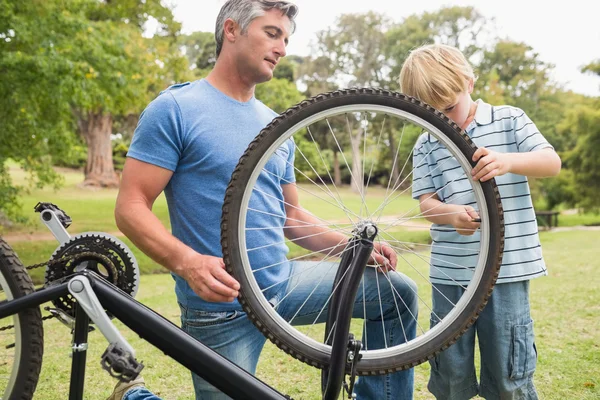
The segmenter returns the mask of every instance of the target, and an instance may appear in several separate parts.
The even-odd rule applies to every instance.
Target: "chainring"
[[[134,298],[139,287],[139,269],[134,255],[124,243],[112,235],[100,232],[86,232],[74,236],[57,248],[50,259],[51,263],[46,267],[45,280],[45,286],[50,286],[78,272],[86,270],[93,271]],[[69,294],[53,300],[53,305],[74,317],[76,300]],[[100,255],[100,257],[89,256],[77,257],[83,253],[92,253]]]

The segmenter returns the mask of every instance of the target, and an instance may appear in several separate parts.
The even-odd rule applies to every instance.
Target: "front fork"
[[[360,351],[362,344],[349,333],[353,310],[353,305],[359,285],[374,247],[373,240],[377,234],[377,228],[371,224],[366,224],[361,231],[356,231],[344,250],[332,288],[333,294],[331,300],[325,328],[325,344],[331,344],[331,355],[329,369],[322,371],[323,400],[332,400],[337,398],[344,382],[345,373],[350,373],[350,381],[347,387],[349,399],[353,397],[353,389],[357,364],[360,360]]]

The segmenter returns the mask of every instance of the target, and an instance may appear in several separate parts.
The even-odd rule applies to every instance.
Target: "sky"
[[[296,33],[291,37],[286,53],[304,56],[309,54],[311,41],[315,40],[317,32],[335,24],[336,17],[344,13],[360,13],[372,10],[381,13],[398,22],[409,15],[435,11],[446,5],[465,6],[473,6],[487,18],[492,18],[496,21],[494,30],[499,37],[523,42],[529,45],[538,53],[543,61],[555,65],[552,77],[555,81],[576,92],[593,96],[600,96],[600,77],[590,74],[582,74],[579,69],[592,61],[600,59],[600,24],[597,19],[600,14],[600,2],[589,0],[575,0],[553,3],[534,0],[504,0],[500,1],[438,0],[294,0],[299,7]],[[225,0],[168,0],[173,5],[175,18],[181,22],[184,33],[199,31],[213,32],[217,15]]]

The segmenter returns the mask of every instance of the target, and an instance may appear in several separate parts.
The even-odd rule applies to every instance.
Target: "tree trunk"
[[[360,132],[355,136],[350,133],[350,139],[352,150],[352,171],[351,186],[352,192],[357,193],[362,195],[364,188],[364,180],[362,168],[361,152],[361,148],[360,148],[362,136],[362,132],[358,131]]]
[[[112,154],[111,138],[112,128],[112,118],[111,114],[94,113],[90,112],[84,118],[80,119],[78,123],[81,135],[84,137],[88,147],[88,156],[85,168],[85,179],[82,185],[88,187],[100,187],[115,188],[119,186],[119,177],[114,169]]]
[[[335,186],[340,187],[342,184],[341,172],[340,167],[338,152],[334,150],[334,166],[333,164],[334,172],[334,182]]]
[[[399,171],[398,164],[397,155],[399,151],[396,147],[394,137],[393,130],[390,130],[388,136],[390,144],[391,158],[391,176],[387,178],[391,180],[392,184],[390,186],[396,182],[398,182]]]

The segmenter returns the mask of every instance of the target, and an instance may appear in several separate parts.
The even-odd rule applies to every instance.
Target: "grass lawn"
[[[600,239],[600,231],[573,231],[542,232],[541,237],[550,276],[532,281],[531,291],[532,314],[535,324],[539,356],[536,383],[542,399],[600,399],[600,279],[597,273],[599,266],[597,244]],[[91,191],[78,189],[76,185],[83,180],[79,172],[65,173],[66,185],[61,191],[33,190],[22,198],[25,210],[33,216],[32,207],[39,201],[53,202],[65,210],[74,220],[70,233],[93,231],[116,232],[113,214],[116,190]],[[320,399],[320,372],[284,354],[272,345],[267,344],[259,365],[259,378],[296,399]],[[189,373],[117,322],[118,327],[137,352],[137,356],[146,366],[143,373],[149,388],[166,399],[192,399],[192,388]],[[36,398],[45,400],[64,399],[68,397],[70,365],[70,337],[68,329],[55,320],[45,321],[45,357]],[[156,273],[166,271],[153,262],[122,238],[136,255],[143,274],[137,299],[175,323],[179,324],[179,309],[176,303],[173,289],[174,283],[169,275]],[[108,344],[99,332],[90,333],[90,345],[87,362],[86,399],[104,399],[110,394],[115,382],[100,368],[99,359]],[[55,240],[10,242],[26,265],[46,260],[56,247]],[[433,399],[426,389],[428,365],[416,367],[415,399]],[[391,204],[389,215],[412,214],[416,203],[407,196],[401,196]],[[598,223],[600,216],[586,215],[561,215],[558,223],[563,226]],[[402,234],[403,240],[420,243],[430,238],[427,231],[394,231],[390,235]],[[320,204],[319,212],[323,217],[344,219],[346,215],[335,208]],[[166,203],[162,195],[155,204],[155,211],[161,220],[168,224]],[[385,190],[373,190],[368,197],[374,201],[366,206],[372,211],[385,195]],[[40,222],[34,220],[29,226],[15,229],[21,232],[48,232]],[[323,200],[310,195],[302,202],[309,208]],[[20,170],[12,169],[13,177],[21,183],[25,178]],[[34,271],[34,276],[39,283],[43,278],[43,269]],[[302,250],[292,247],[290,258],[300,254]],[[345,198],[350,195],[342,189],[341,196]],[[420,316],[426,319],[428,314],[424,311]]]
[[[597,289],[600,285],[596,244],[600,239],[600,231],[570,231],[566,232],[545,232],[541,234],[546,259],[550,272],[550,276],[532,281],[531,299],[539,356],[536,383],[542,399],[596,399],[600,397],[600,294]],[[297,399],[319,399],[319,372],[287,356],[268,343],[259,365],[258,377],[281,391]],[[149,387],[166,399],[190,399],[192,390],[188,372],[135,335],[121,324],[116,325],[135,348],[139,359],[145,363],[144,376]],[[55,320],[45,321],[45,357],[36,399],[66,399],[68,391],[70,336],[67,329]],[[137,299],[160,313],[175,323],[179,321],[179,311],[173,291],[173,281],[168,274],[143,275]],[[108,396],[114,383],[100,367],[98,359],[108,344],[98,331],[90,335],[85,399],[103,399]],[[428,371],[427,364],[416,368],[415,399],[431,399],[426,389]],[[28,250],[25,245],[20,252]]]

